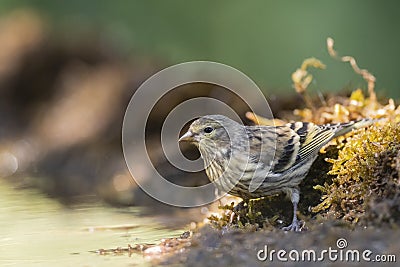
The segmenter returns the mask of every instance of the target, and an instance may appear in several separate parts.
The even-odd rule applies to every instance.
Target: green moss
[[[375,125],[366,129],[361,129],[353,137],[348,138],[342,149],[339,152],[337,159],[328,159],[333,164],[332,170],[328,173],[337,177],[333,179],[331,184],[327,183],[314,187],[323,192],[322,202],[313,208],[314,212],[326,211],[338,218],[355,223],[361,222],[364,224],[379,224],[385,221],[392,223],[396,222],[400,222],[400,209],[399,156],[398,152],[400,148],[400,123],[390,123],[383,121],[379,125]],[[385,214],[381,214],[380,206],[386,206]]]
[[[212,215],[208,217],[210,224],[217,229],[222,229],[227,227],[231,227],[245,230],[248,229],[256,229],[261,228],[270,230],[279,226],[283,223],[290,223],[292,214],[291,209],[287,209],[292,205],[289,200],[285,198],[282,194],[279,195],[269,196],[257,199],[252,199],[247,203],[246,203],[239,209],[234,207],[234,202],[229,205],[221,206],[218,208],[223,211],[216,215]]]

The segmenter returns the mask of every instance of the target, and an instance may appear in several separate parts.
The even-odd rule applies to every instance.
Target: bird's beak
[[[179,142],[186,141],[194,141],[193,134],[190,130],[188,131],[183,135],[179,138]]]

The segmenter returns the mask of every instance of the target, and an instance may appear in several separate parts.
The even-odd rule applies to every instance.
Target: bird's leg
[[[237,204],[233,209],[235,212],[238,212],[243,210],[244,208],[245,210],[245,206],[247,202],[248,201],[243,200]]]
[[[297,207],[300,197],[300,193],[298,188],[293,188],[288,191],[288,192],[290,195],[291,201],[293,205],[293,217],[292,222],[289,226],[281,228],[285,231],[294,231],[298,232],[302,230],[302,226],[303,226],[299,220],[297,218]]]
[[[240,219],[240,212],[245,209],[246,200],[243,200],[237,204],[233,209],[233,211],[230,217],[230,221],[229,221],[231,225],[233,222],[233,220],[236,214],[238,222]]]

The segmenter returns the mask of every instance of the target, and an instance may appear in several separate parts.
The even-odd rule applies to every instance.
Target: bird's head
[[[183,135],[179,139],[180,142],[185,141],[190,142],[198,146],[202,144],[209,146],[217,144],[224,144],[229,143],[236,128],[240,128],[242,126],[234,121],[224,116],[220,115],[210,115],[201,117],[193,122],[190,126],[188,131]]]

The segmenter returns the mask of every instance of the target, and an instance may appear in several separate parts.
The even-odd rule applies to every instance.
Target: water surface
[[[33,189],[16,189],[10,184],[0,180],[0,266],[7,266],[126,266],[145,265],[149,264],[141,254],[123,255],[101,255],[91,252],[100,249],[108,249],[120,247],[125,247],[129,244],[133,245],[139,243],[158,243],[161,238],[178,236],[184,230],[172,230],[164,227],[151,217],[141,216],[141,208],[116,208],[108,206],[100,202],[76,205],[71,208],[61,204],[56,200],[47,197]]]

